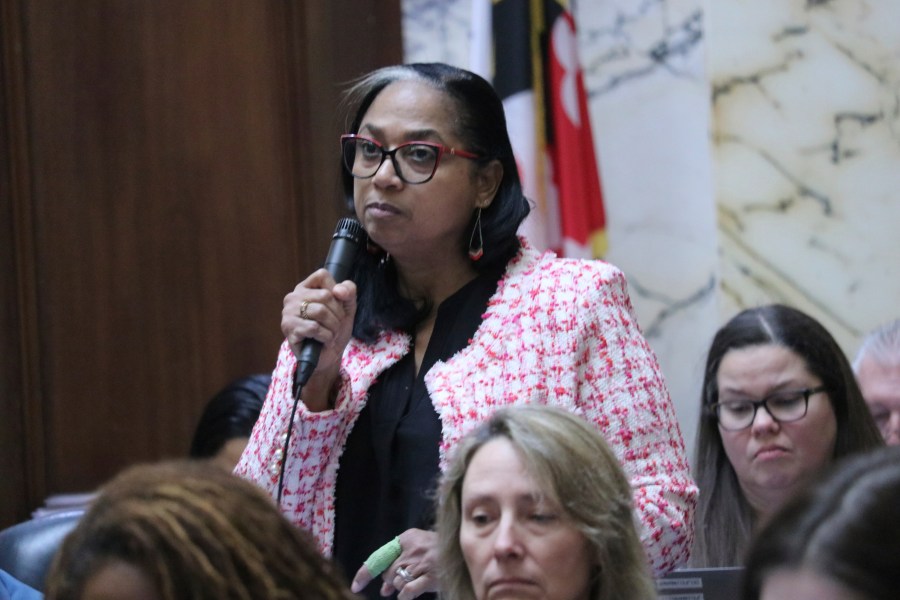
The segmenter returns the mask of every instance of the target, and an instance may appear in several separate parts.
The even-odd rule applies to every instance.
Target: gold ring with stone
[[[305,300],[301,303],[299,314],[300,318],[305,320],[309,320],[308,308],[310,304],[310,300]]]

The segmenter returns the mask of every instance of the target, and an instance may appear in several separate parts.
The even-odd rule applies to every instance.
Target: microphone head
[[[336,282],[340,282],[350,277],[354,261],[365,235],[365,231],[357,220],[352,218],[343,218],[338,223],[334,233],[327,257],[323,266],[333,277]]]
[[[356,219],[347,217],[339,220],[333,235],[333,239],[344,238],[349,240],[358,245],[362,240],[364,230],[361,225]]]

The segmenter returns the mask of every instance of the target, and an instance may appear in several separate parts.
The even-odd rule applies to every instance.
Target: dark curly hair
[[[161,600],[196,600],[323,599],[346,600],[353,598],[330,562],[319,553],[310,535],[286,521],[268,496],[253,484],[208,463],[195,460],[131,467],[105,485],[87,513],[64,542],[48,576],[47,599],[52,600],[76,600],[82,596],[86,583],[108,563],[119,560],[142,571],[153,583]]]

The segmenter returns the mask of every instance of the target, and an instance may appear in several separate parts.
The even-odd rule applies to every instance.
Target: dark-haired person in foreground
[[[900,458],[900,447],[889,447],[845,459],[824,479],[788,502],[759,533],[748,553],[744,592],[744,600],[894,600],[900,592]]]
[[[274,600],[284,599],[349,600],[353,597],[332,564],[321,556],[310,536],[287,521],[264,492],[217,466],[196,460],[131,467],[102,487],[96,500],[64,543],[48,576],[47,595],[48,600]]]
[[[437,590],[437,559],[432,497],[440,472],[457,440],[503,406],[528,403],[553,404],[578,414],[596,426],[621,461],[631,484],[644,547],[655,571],[664,573],[687,560],[696,495],[674,411],[656,359],[639,330],[620,270],[601,261],[568,260],[535,251],[516,231],[530,210],[521,188],[500,99],[487,81],[469,72],[439,63],[386,67],[363,77],[349,92],[350,120],[341,142],[345,200],[367,234],[356,259],[352,281],[335,282],[325,269],[312,273],[284,298],[281,324],[285,339],[274,373],[272,391],[236,472],[261,485],[277,498],[283,459],[282,509],[296,523],[312,531],[325,555],[333,556],[351,577],[373,551],[398,536],[402,553],[383,575],[389,587],[400,565],[415,566],[402,599]],[[289,449],[283,452],[294,400],[297,357],[306,337],[324,343],[317,367],[301,391]],[[368,598],[380,598],[377,580],[364,590]]]

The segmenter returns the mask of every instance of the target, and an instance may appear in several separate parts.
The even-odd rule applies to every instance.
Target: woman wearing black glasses
[[[703,400],[696,450],[695,477],[701,491],[691,563],[696,566],[732,566],[742,564],[743,554],[754,531],[789,498],[837,458],[884,444],[862,397],[848,361],[834,339],[820,323],[797,309],[775,304],[742,311],[717,332],[708,354],[703,385]]]
[[[436,590],[436,537],[432,531],[434,483],[458,440],[501,406],[526,403],[553,404],[579,414],[602,432],[630,475],[647,555],[659,573],[686,561],[696,496],[673,408],[655,358],[638,329],[621,271],[599,261],[562,260],[532,249],[516,232],[530,210],[520,183],[499,96],[483,78],[443,64],[415,64],[383,68],[361,79],[348,93],[350,121],[341,142],[345,199],[369,238],[360,245],[351,280],[336,283],[324,269],[313,273],[285,297],[281,327],[286,337],[266,405],[237,471],[270,490],[291,520],[312,531],[321,546],[352,578],[372,551],[391,541],[372,569],[387,567],[380,579],[364,567],[354,585],[372,599],[398,592],[401,599]],[[297,356],[305,337],[324,343],[318,365],[302,389],[287,452],[284,448],[293,401]]]

